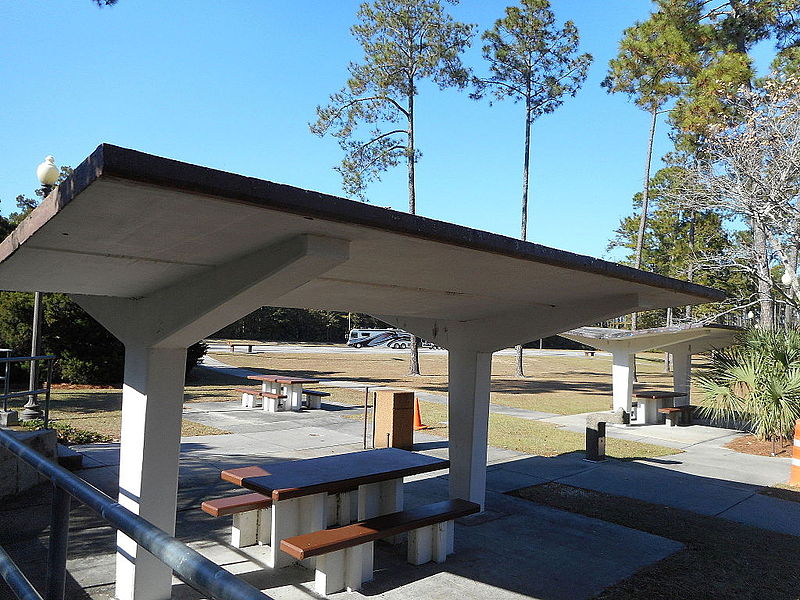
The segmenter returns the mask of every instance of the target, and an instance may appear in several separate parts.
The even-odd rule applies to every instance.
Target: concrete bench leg
[[[403,479],[395,479],[377,483],[360,485],[358,492],[358,519],[362,520],[403,510]],[[401,543],[404,538],[404,534],[388,537],[383,541],[395,545]]]
[[[255,510],[232,515],[233,521],[231,539],[232,546],[239,548],[255,545],[257,541],[258,531],[258,516],[259,511]]]
[[[271,510],[272,521],[270,535],[272,551],[268,566],[278,568],[292,564],[295,560],[292,556],[280,550],[280,543],[282,539],[324,529],[326,522],[325,514],[327,494],[321,493],[293,499],[274,502]],[[314,557],[300,562],[306,567],[313,568]]]
[[[265,412],[278,412],[280,409],[280,399],[276,398],[264,397],[263,404],[263,408]]]
[[[410,531],[408,537],[408,550],[407,559],[409,563],[416,565],[424,564],[432,560],[438,563],[444,562],[447,555],[452,553],[450,530],[453,526],[453,521],[439,523]]]
[[[243,393],[242,396],[242,407],[247,408],[254,408],[262,406],[261,397],[256,395]]]
[[[232,546],[239,548],[255,545],[256,543],[268,545],[270,543],[271,525],[271,509],[262,509],[233,514],[233,521],[231,539]]]
[[[330,553],[317,557],[315,577],[315,590],[318,594],[327,595],[344,590],[353,591],[358,590],[364,582],[372,578],[372,572],[366,573],[363,566],[365,562],[364,555],[373,553],[373,543],[369,542],[358,546]]]
[[[343,493],[329,495],[327,499],[327,523],[328,527],[336,525],[347,525],[353,522],[356,511],[353,510],[353,505],[357,494],[353,492],[341,492]]]
[[[320,409],[322,400],[320,396],[312,395],[305,395],[306,401],[307,406],[311,409]]]
[[[681,412],[674,412],[672,413],[667,413],[665,416],[665,426],[672,427],[678,425],[680,421]]]

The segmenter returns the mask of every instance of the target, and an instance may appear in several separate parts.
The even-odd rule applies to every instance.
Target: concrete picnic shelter
[[[673,355],[673,383],[675,392],[685,395],[676,401],[676,405],[691,405],[691,359],[692,355],[731,345],[742,330],[738,327],[718,324],[688,323],[633,331],[619,329],[595,327],[581,327],[562,333],[564,337],[612,354],[612,370],[613,410],[621,408],[630,414],[632,405],[634,370],[634,354],[655,349],[660,349]]]
[[[186,347],[263,305],[369,313],[449,350],[449,494],[484,504],[491,352],[631,312],[722,300],[720,291],[588,257],[457,225],[103,144],[99,147],[0,244],[0,287],[5,290],[59,292],[68,294],[121,341],[126,347],[118,502],[169,533],[174,532]],[[117,557],[117,597],[123,600],[169,598],[171,571],[120,533]]]

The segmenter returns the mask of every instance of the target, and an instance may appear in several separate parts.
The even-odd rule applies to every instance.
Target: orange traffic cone
[[[796,420],[795,427],[791,464],[790,477],[788,483],[791,486],[796,486],[800,487],[800,420]]]
[[[414,430],[419,430],[428,428],[422,423],[421,418],[418,398],[415,397],[414,410],[414,419],[413,426]],[[798,467],[798,471],[800,471],[800,467]]]

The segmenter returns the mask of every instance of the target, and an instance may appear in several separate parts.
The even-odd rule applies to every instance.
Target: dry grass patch
[[[686,548],[661,561],[643,568],[630,577],[606,589],[595,598],[606,600],[631,600],[645,598],[652,600],[702,600],[727,598],[783,600],[796,599],[800,588],[800,571],[797,567],[797,557],[800,550],[800,538],[753,527],[727,520],[633,499],[560,484],[548,483],[518,490],[513,494],[528,500],[668,538],[685,544]]]
[[[529,454],[543,456],[554,456],[574,452],[583,452],[585,448],[585,438],[583,434],[569,431],[549,423],[490,413],[489,422],[488,443],[492,446]],[[618,439],[608,437],[606,451],[608,456],[623,459],[648,458],[675,454],[683,451],[661,446]],[[448,438],[448,418],[447,405],[420,400],[420,412],[422,421],[427,427],[424,432]],[[334,401],[363,407],[364,391],[329,387],[325,391],[331,391]],[[351,419],[362,420],[364,414],[346,415]]]
[[[494,404],[558,414],[574,414],[607,410],[611,408],[611,362],[609,357],[600,356],[590,357],[577,354],[568,356],[530,356],[525,358],[525,369],[530,377],[520,378],[515,377],[515,356],[493,355],[491,400]],[[215,358],[225,363],[267,373],[303,376],[314,378],[355,381],[368,385],[394,386],[428,392],[447,394],[447,354],[420,353],[422,376],[408,376],[407,352],[400,351],[396,353],[312,353],[214,354]],[[638,355],[638,372],[640,382],[652,389],[672,389],[672,374],[664,374],[660,353]]]
[[[74,428],[98,433],[119,441],[121,422],[122,391],[118,388],[101,388],[85,389],[55,388],[51,394],[50,418],[67,424]],[[198,369],[193,372],[185,391],[185,401],[220,401],[241,398],[232,389],[233,385],[241,385],[242,380],[217,374],[206,369]],[[181,430],[181,436],[213,435],[226,434],[230,432],[183,418]]]
[[[800,487],[796,486],[791,486],[784,483],[776,483],[771,486],[760,489],[758,493],[768,496],[795,502],[800,502]]]

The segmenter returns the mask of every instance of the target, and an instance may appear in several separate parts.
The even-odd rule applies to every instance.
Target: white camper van
[[[402,330],[391,328],[385,329],[353,329],[349,332],[346,345],[357,348],[379,346],[391,341],[406,333]]]

